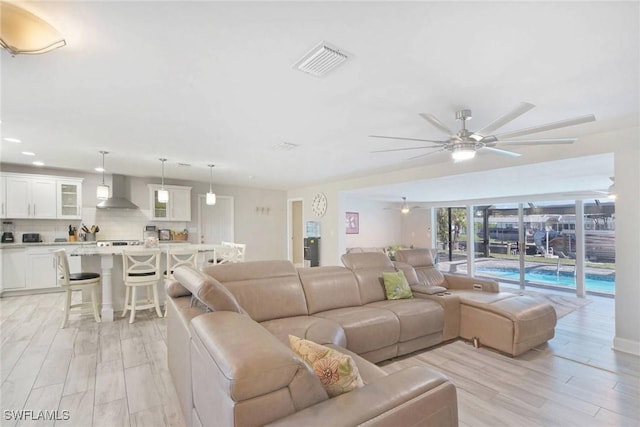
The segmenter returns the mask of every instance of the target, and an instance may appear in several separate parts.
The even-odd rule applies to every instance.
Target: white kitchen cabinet
[[[6,191],[5,198],[7,218],[26,218],[55,219],[57,214],[56,209],[56,179],[48,177],[40,177],[36,175],[6,175]]]
[[[23,248],[2,248],[0,251],[0,269],[1,289],[17,289],[24,288],[26,283],[26,273],[27,269],[26,264],[26,250]]]
[[[157,194],[161,187],[160,185],[149,184],[149,192],[152,220],[175,221],[191,221],[191,187],[165,185],[164,187],[169,193],[169,201],[165,203],[158,202]]]
[[[82,215],[82,180],[58,179],[57,182],[57,219],[81,219]]]
[[[52,288],[58,286],[57,281],[57,267],[54,252],[65,247],[63,246],[41,246],[39,247],[27,248],[26,261],[26,289],[33,289]],[[80,257],[72,257],[68,255],[75,247],[71,246],[66,248],[69,264],[70,272],[80,272]]]

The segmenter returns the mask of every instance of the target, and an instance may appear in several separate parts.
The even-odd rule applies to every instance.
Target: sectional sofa
[[[177,282],[168,282],[168,337],[169,367],[188,426],[321,425],[344,426],[361,425],[457,425],[456,387],[442,375],[424,367],[412,367],[389,375],[374,363],[430,347],[476,330],[465,323],[478,319],[489,328],[499,325],[498,341],[505,339],[502,323],[516,324],[529,318],[509,317],[508,310],[487,307],[500,301],[497,283],[452,276],[436,285],[433,278],[438,275],[426,266],[431,258],[428,252],[405,252],[405,262],[394,263],[383,253],[356,253],[343,255],[344,267],[333,266],[296,269],[289,261],[267,261],[209,266],[201,272],[181,266],[174,273]],[[311,369],[289,348],[289,334],[324,344],[352,357],[361,374],[364,386],[330,399]],[[383,272],[391,273],[403,270],[413,291],[414,299],[387,300],[382,281]],[[555,311],[542,301],[523,300],[520,307],[526,312],[540,309],[549,317],[540,320],[555,327]],[[552,331],[522,340],[518,338],[517,350],[544,342]],[[491,342],[491,334],[479,340]],[[516,300],[523,296],[509,294]]]

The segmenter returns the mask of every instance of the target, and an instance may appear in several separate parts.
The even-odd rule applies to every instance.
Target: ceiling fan
[[[402,197],[403,202],[399,210],[403,215],[404,214],[408,214],[411,210],[418,209],[424,209],[424,208],[420,206],[416,206],[410,207],[409,206],[407,202],[407,198],[406,197]],[[397,208],[383,208],[386,210],[398,210]]]
[[[502,146],[568,144],[575,142],[577,138],[512,139],[513,138],[541,132],[580,124],[595,121],[595,116],[592,114],[500,134],[494,134],[495,131],[536,106],[526,102],[521,102],[516,108],[493,121],[478,131],[471,131],[466,128],[466,121],[473,117],[470,109],[457,110],[456,119],[462,122],[461,128],[456,134],[432,114],[420,113],[419,115],[441,131],[445,132],[448,136],[446,140],[423,139],[375,135],[369,137],[412,141],[429,142],[436,145],[390,149],[373,151],[372,153],[410,150],[437,149],[430,152],[410,158],[415,159],[445,151],[449,151],[455,162],[467,160],[474,158],[477,151],[488,151],[512,157],[518,157],[522,154],[497,148],[498,144]]]

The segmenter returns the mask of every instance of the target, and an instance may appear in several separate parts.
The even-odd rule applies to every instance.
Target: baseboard
[[[615,337],[613,341],[613,348],[614,350],[639,356],[640,356],[640,342],[626,339],[623,338]]]

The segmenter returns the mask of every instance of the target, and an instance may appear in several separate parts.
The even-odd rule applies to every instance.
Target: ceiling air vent
[[[323,41],[308,52],[299,60],[295,63],[293,67],[299,70],[317,77],[321,77],[329,72],[348,59],[349,55],[345,52]]]

